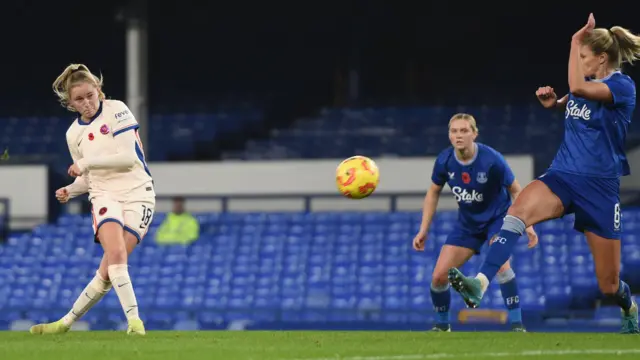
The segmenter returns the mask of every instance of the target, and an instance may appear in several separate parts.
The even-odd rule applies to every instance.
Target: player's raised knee
[[[434,288],[440,288],[447,287],[449,283],[448,278],[448,270],[446,269],[443,271],[434,271],[432,275],[431,287]]]
[[[509,207],[507,214],[508,215],[515,217],[519,219],[526,219],[528,214],[528,210],[526,204],[516,202]]]

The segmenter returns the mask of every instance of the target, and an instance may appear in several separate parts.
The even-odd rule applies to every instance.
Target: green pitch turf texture
[[[27,333],[9,332],[0,332],[0,360],[47,360],[51,359],[70,360],[116,360],[177,359],[181,360],[202,359],[252,359],[256,360],[287,359],[325,360],[334,359],[365,360],[480,359],[582,359],[640,359],[640,336],[592,333],[524,333],[468,332],[438,333],[416,332],[185,332],[151,332],[145,337],[129,337],[123,332],[73,332],[62,335],[36,336]]]

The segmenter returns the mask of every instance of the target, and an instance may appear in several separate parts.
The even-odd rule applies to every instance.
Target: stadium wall
[[[29,229],[33,226],[47,221],[49,212],[49,200],[54,196],[53,192],[49,193],[49,186],[50,172],[47,166],[43,165],[8,165],[0,167],[0,197],[7,200],[8,206],[4,206],[0,207],[0,215],[4,215],[7,210],[9,212],[10,226],[13,229]]]
[[[345,201],[337,195],[335,183],[335,170],[341,159],[325,160],[249,161],[230,161],[211,163],[150,163],[149,167],[153,175],[158,196],[157,211],[170,211],[172,196],[182,196],[188,198],[189,211],[301,211],[309,208],[313,211],[343,211],[347,210],[368,211],[389,211],[389,197],[374,196],[364,201]],[[15,230],[29,229],[39,223],[47,222],[51,210],[49,206],[57,184],[50,184],[49,169],[45,165],[0,166],[0,198],[7,198],[10,204],[10,227]],[[406,194],[396,202],[398,210],[413,210],[421,208],[424,194],[430,183],[431,170],[435,161],[434,157],[390,158],[375,159],[381,171],[381,179],[376,194]],[[534,163],[532,156],[506,156],[507,160],[521,183],[525,184],[533,179]],[[443,197],[439,205],[443,210],[457,207],[452,197]],[[77,213],[82,207],[78,201],[68,205],[67,211]]]
[[[222,209],[222,202],[206,198],[197,199],[203,196],[229,196],[228,211],[303,211],[305,205],[303,197],[309,195],[320,195],[311,200],[311,211],[344,211],[348,210],[367,211],[381,211],[389,209],[389,198],[372,196],[365,201],[346,201],[338,197],[322,197],[322,195],[336,195],[335,170],[341,159],[326,160],[250,161],[233,161],[218,163],[183,163],[179,164],[159,163],[150,164],[150,168],[156,181],[156,192],[161,197],[168,197],[178,195],[189,198],[189,210],[194,211],[214,211]],[[375,159],[381,174],[377,194],[411,194],[398,199],[397,210],[415,210],[421,208],[424,194],[428,187],[435,157],[421,157],[417,158],[389,158]],[[524,185],[533,179],[534,169],[534,159],[530,156],[507,156],[506,158],[520,182]],[[453,198],[445,196],[439,204],[441,209],[453,209],[457,207]],[[170,200],[161,198],[157,205],[157,211],[166,211],[170,209]],[[270,198],[250,197],[259,194]]]

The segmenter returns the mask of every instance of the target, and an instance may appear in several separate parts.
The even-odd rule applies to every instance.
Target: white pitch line
[[[288,360],[420,360],[439,359],[456,358],[479,357],[520,357],[543,356],[558,356],[581,355],[615,355],[640,354],[640,349],[626,349],[620,350],[598,349],[587,349],[583,350],[533,350],[517,352],[497,352],[475,353],[445,353],[423,354],[394,355],[382,356],[351,356],[343,357],[339,355],[333,357],[315,358],[293,359]]]

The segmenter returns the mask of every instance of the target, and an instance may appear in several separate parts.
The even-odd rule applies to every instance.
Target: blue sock
[[[499,270],[510,257],[518,240],[525,231],[525,225],[523,221],[516,217],[510,215],[506,215],[502,228],[492,245],[489,247],[489,251],[485,260],[481,267],[479,272],[485,275],[490,283]]]
[[[450,288],[449,284],[439,287],[435,287],[432,283],[430,291],[433,305],[437,316],[436,319],[436,323],[440,325],[446,325],[450,324],[450,317],[449,312],[451,300],[450,292]]]
[[[511,323],[522,323],[522,317],[519,299],[517,283],[513,269],[510,269],[501,273],[497,274],[496,278],[499,283],[504,302],[509,314],[508,318]]]
[[[624,311],[628,311],[631,308],[632,304],[631,294],[629,286],[623,281],[619,279],[619,288],[614,297],[617,303]]]

